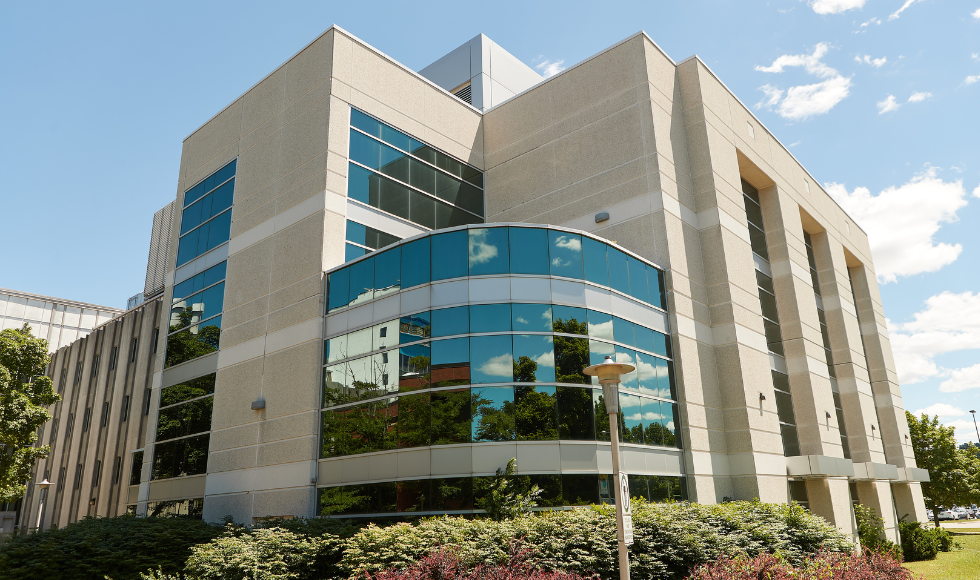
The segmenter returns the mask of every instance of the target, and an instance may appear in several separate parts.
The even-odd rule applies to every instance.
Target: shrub
[[[615,514],[612,506],[597,506],[589,509],[548,512],[502,521],[445,517],[422,520],[413,525],[404,523],[384,528],[369,526],[346,541],[341,566],[354,575],[390,569],[407,568],[426,557],[435,546],[451,547],[455,555],[467,566],[503,564],[508,559],[507,547],[512,538],[523,538],[525,547],[531,550],[536,565],[548,571],[556,570],[582,574],[596,574],[607,580],[618,578]],[[712,561],[723,555],[745,554],[751,557],[763,552],[779,553],[790,564],[802,563],[807,557],[820,551],[850,553],[855,548],[839,530],[797,505],[733,502],[714,505],[683,503],[651,504],[636,499],[633,503],[634,543],[631,550],[631,567],[635,578],[681,579],[696,565]]]
[[[535,567],[529,562],[530,551],[526,548],[520,548],[518,543],[512,542],[508,560],[502,564],[490,565],[479,565],[474,568],[469,568],[458,555],[445,548],[439,549],[408,568],[387,570],[375,574],[365,573],[365,580],[586,580],[582,575],[560,571],[545,571]]]
[[[278,527],[260,528],[248,531],[230,524],[224,534],[208,543],[194,546],[185,566],[187,576],[201,580],[303,580],[326,576],[335,576],[336,570],[330,570],[330,562],[335,561],[340,544],[339,537],[329,533],[308,537]]]
[[[794,566],[771,554],[765,553],[752,558],[743,557],[733,558],[723,557],[712,563],[702,565],[695,569],[687,579],[692,580],[755,580],[759,579],[774,580],[909,580],[913,578],[911,572],[903,568],[900,561],[886,554],[865,550],[863,554],[822,553]]]
[[[939,535],[935,532],[944,530],[932,530],[922,528],[920,522],[907,522],[901,521],[899,525],[902,551],[905,561],[918,561],[934,559],[940,550],[941,542]]]
[[[890,555],[896,559],[901,556],[901,547],[885,538],[884,529],[884,521],[872,508],[858,504],[854,505],[855,518],[857,522],[859,539],[863,547],[874,552]]]
[[[172,574],[181,570],[194,545],[206,542],[221,534],[223,528],[187,518],[143,518],[127,515],[113,518],[86,518],[60,529],[50,529],[35,533],[14,536],[0,547],[0,580],[103,580],[106,574],[115,580],[139,580],[141,572],[158,569],[164,574]]]

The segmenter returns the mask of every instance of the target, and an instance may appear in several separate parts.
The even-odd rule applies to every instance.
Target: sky
[[[185,137],[334,23],[416,71],[481,32],[544,75],[555,74],[643,29],[676,62],[696,53],[786,146],[869,235],[906,409],[940,415],[963,442],[979,438],[968,410],[980,410],[980,56],[980,0],[708,0],[617,2],[306,2],[165,2],[0,3],[0,276],[0,287],[119,307],[143,288],[152,214],[175,197],[181,145]]]

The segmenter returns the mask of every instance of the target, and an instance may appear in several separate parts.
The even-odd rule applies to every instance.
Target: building
[[[114,308],[0,288],[0,330],[12,328],[20,329],[24,324],[29,324],[35,337],[47,340],[52,352],[88,335],[94,328],[121,314],[123,310]]]
[[[578,369],[606,352],[635,362],[639,370],[623,387],[624,465],[638,494],[711,503],[734,499],[800,502],[845,531],[854,533],[852,501],[872,506],[882,515],[893,540],[897,518],[925,519],[920,482],[929,476],[915,465],[867,237],[805,169],[696,56],[676,63],[641,32],[550,78],[542,79],[480,35],[417,74],[334,26],[185,139],[168,243],[161,295],[57,353],[50,372],[64,398],[44,435],[56,448],[37,471],[59,481],[41,516],[42,526],[61,525],[84,515],[185,513],[249,523],[264,517],[472,512],[485,479],[516,456],[520,473],[543,487],[550,508],[609,499],[610,452],[597,413],[604,404]],[[31,492],[29,518],[38,518],[40,493]]]

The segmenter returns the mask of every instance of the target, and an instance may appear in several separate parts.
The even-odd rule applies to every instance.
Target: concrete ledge
[[[857,466],[847,459],[820,455],[805,455],[807,456],[786,457],[786,469],[787,475],[797,477],[854,477]]]
[[[868,462],[866,463],[854,463],[854,478],[858,480],[888,480],[890,481],[899,480],[899,470],[896,465]]]

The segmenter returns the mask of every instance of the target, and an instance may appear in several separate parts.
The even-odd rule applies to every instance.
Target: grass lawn
[[[913,562],[903,565],[908,569],[912,571],[916,579],[923,578],[927,580],[975,580],[980,577],[980,528],[965,528],[950,532],[956,540],[963,548],[947,553],[940,552],[936,559],[931,561]]]

